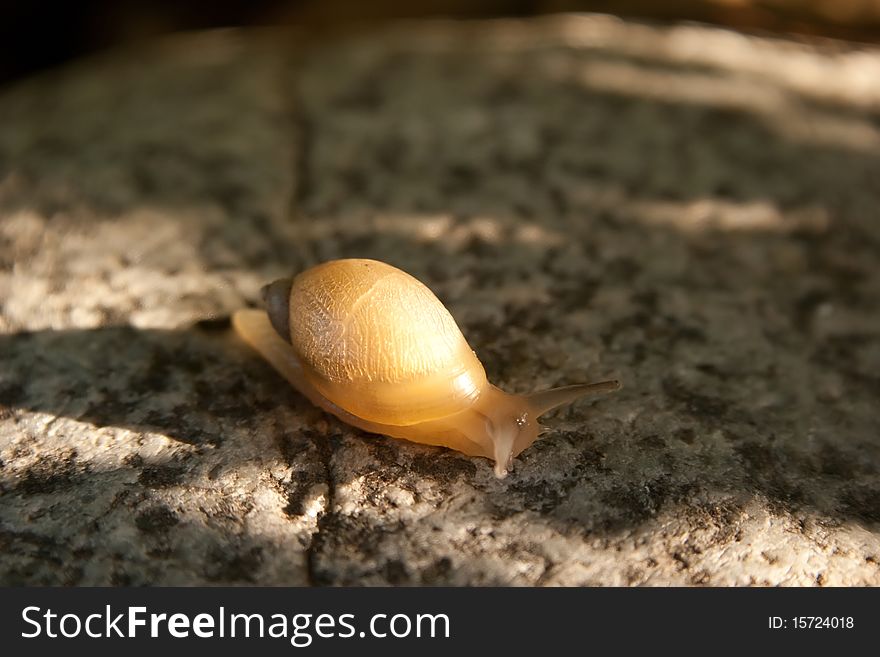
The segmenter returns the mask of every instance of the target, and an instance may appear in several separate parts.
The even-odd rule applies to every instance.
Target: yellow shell
[[[487,383],[485,371],[450,314],[429,288],[408,274],[382,262],[358,259],[331,261],[306,271],[295,278],[290,291],[289,312],[290,342],[313,386],[329,400],[358,416],[371,421],[399,425],[410,425],[455,414],[470,406]]]
[[[326,262],[289,279],[278,280],[262,289],[268,311],[242,310],[235,313],[232,322],[238,334],[253,347],[312,402],[346,422],[361,429],[426,444],[445,446],[471,455],[494,458],[496,476],[505,477],[514,457],[538,439],[540,427],[537,420],[541,414],[586,395],[612,391],[621,387],[617,381],[573,385],[525,395],[507,394],[487,381],[485,371],[448,311],[429,289],[404,271],[374,260],[346,259]]]

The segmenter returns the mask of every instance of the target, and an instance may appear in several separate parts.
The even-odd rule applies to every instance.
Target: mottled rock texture
[[[314,43],[287,34],[217,32],[106,54],[0,92],[0,582],[7,584],[149,584],[880,585],[880,237],[880,51],[837,43],[807,45],[696,27],[653,27],[586,15],[527,22],[414,24]],[[231,334],[224,319],[237,307],[256,304],[261,283],[327,259],[347,256],[382,258],[419,276],[445,301],[496,384],[515,392],[618,375],[626,390],[549,416],[547,437],[520,456],[507,480],[495,480],[488,461],[358,432],[312,407]]]

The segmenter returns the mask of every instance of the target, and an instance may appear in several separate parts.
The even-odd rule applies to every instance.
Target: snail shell
[[[484,369],[447,309],[423,283],[395,267],[374,260],[344,259],[320,264],[291,279],[282,279],[262,288],[267,311],[241,310],[232,317],[235,330],[312,402],[352,425],[371,432],[454,449],[470,455],[494,458],[496,476],[505,476],[513,458],[539,438],[539,415],[588,394],[612,391],[621,387],[617,381],[570,386],[527,395],[507,394],[488,382]]]

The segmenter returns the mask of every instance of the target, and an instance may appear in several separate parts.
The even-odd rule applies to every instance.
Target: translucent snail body
[[[415,278],[392,266],[375,260],[345,259],[320,264],[291,279],[278,280],[262,289],[267,311],[241,309],[233,317],[234,330],[312,402],[350,424],[364,430],[426,444],[445,446],[470,455],[494,459],[496,476],[505,477],[513,459],[539,437],[538,416],[587,394],[613,391],[620,387],[617,381],[570,386],[527,395],[507,394],[488,382],[485,371],[448,311],[430,290]]]

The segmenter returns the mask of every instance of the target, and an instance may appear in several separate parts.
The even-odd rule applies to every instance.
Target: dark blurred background
[[[880,0],[615,0],[420,0],[220,0],[215,2],[190,0],[74,0],[62,2],[43,0],[7,0],[0,2],[0,84],[103,48],[183,30],[235,26],[298,25],[313,31],[346,29],[399,18],[434,17],[479,18],[502,16],[527,16],[566,11],[594,11],[659,21],[696,20],[748,30],[831,37],[870,42],[880,42]]]

